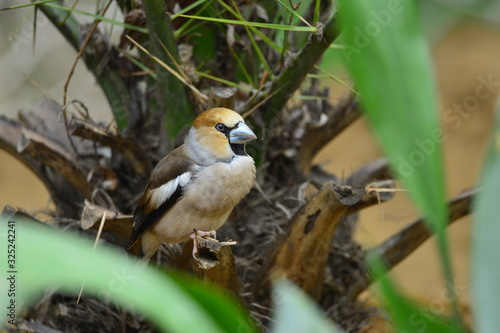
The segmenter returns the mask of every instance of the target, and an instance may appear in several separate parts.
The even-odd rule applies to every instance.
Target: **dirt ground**
[[[500,84],[485,85],[484,81],[500,82],[500,69],[498,55],[500,51],[500,32],[486,27],[466,26],[454,31],[436,45],[433,50],[440,95],[440,101],[443,113],[443,123],[448,138],[444,141],[448,196],[452,196],[474,186],[478,179],[492,121],[493,112]],[[437,313],[443,311],[443,287],[440,282],[440,270],[434,244],[429,241],[395,269],[394,273],[400,285],[412,296],[420,300],[424,306]],[[345,176],[367,162],[380,156],[376,143],[365,123],[361,120],[330,144],[317,156],[316,161],[322,163],[328,170]],[[46,208],[49,204],[48,194],[41,183],[21,164],[0,150],[0,208],[7,204],[33,211]],[[381,207],[384,217],[382,222],[378,206],[362,212],[357,238],[367,246],[377,244],[399,230],[418,216],[405,194],[397,194],[395,199]],[[469,263],[471,218],[465,218],[453,225],[449,230],[460,301],[466,308],[469,303]],[[489,97],[481,96],[477,105],[470,104],[471,96],[476,96],[478,85],[491,90]],[[455,104],[471,110],[462,114],[452,110]]]

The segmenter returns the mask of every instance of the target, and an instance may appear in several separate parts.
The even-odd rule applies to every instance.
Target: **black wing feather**
[[[174,193],[161,205],[156,209],[155,209],[148,214],[144,214],[144,210],[145,206],[138,206],[134,212],[133,223],[134,221],[133,228],[130,238],[128,248],[132,247],[139,237],[140,237],[149,229],[153,226],[155,222],[173,206],[182,196],[182,188],[179,184],[176,189]]]
[[[150,211],[147,211],[149,198],[143,197],[135,210],[133,218],[133,229],[129,241],[128,249],[149,229],[182,197],[183,193],[182,185],[178,185],[173,194],[158,207]],[[193,164],[184,152],[184,147],[180,146],[160,161],[151,174],[150,180],[148,186],[145,191],[146,196],[148,191],[156,189],[172,180],[190,170]]]

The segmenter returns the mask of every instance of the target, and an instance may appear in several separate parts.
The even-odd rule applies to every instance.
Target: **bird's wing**
[[[192,175],[191,169],[193,162],[184,154],[183,145],[170,153],[162,160],[158,164],[153,170],[147,187],[134,213],[133,220],[133,228],[129,244],[129,249],[134,243],[140,237],[160,219],[160,217],[168,211],[177,201],[182,196],[184,187],[191,181]]]

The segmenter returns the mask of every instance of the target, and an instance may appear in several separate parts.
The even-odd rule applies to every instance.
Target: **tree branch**
[[[291,220],[287,232],[270,252],[267,263],[262,268],[260,277],[256,279],[253,290],[255,294],[261,295],[268,290],[270,280],[279,277],[285,277],[291,280],[314,298],[318,299],[322,292],[324,274],[332,239],[337,225],[341,218],[349,208],[357,203],[364,197],[365,191],[361,189],[354,189],[349,186],[338,186],[332,183],[325,186],[312,197],[310,201],[300,208]]]
[[[74,118],[70,121],[69,130],[70,134],[111,148],[121,153],[139,175],[149,175],[152,166],[148,163],[148,159],[144,157],[144,153],[133,139],[115,135],[104,128],[92,122]]]
[[[237,297],[239,297],[243,287],[236,271],[235,259],[231,249],[225,242],[220,242],[210,238],[206,238],[198,237],[198,249],[197,260],[194,259],[192,254],[193,244],[191,240],[185,243],[181,255],[175,261],[174,266],[179,269],[191,272],[207,281],[214,283],[232,292]]]
[[[9,119],[2,115],[0,118],[0,149],[2,149],[17,159],[31,170],[44,184],[56,206],[58,215],[70,217],[78,217],[79,211],[75,208],[75,204],[83,200],[80,192],[70,183],[58,174],[53,172],[49,168],[44,168],[34,159],[17,151],[17,147],[20,140],[23,127],[19,125],[16,121]]]
[[[388,162],[386,158],[379,158],[369,162],[351,174],[347,179],[346,184],[357,188],[367,186],[371,182],[378,180],[385,180],[391,178]]]
[[[336,39],[339,34],[338,25],[336,21],[336,15],[334,15],[328,23],[324,27],[322,33],[317,33],[310,38],[309,41],[292,60],[291,64],[285,68],[281,74],[272,81],[270,87],[259,96],[252,101],[250,105],[244,105],[243,111],[250,110],[255,105],[266,99],[267,96],[272,96],[260,108],[264,121],[266,127],[269,127],[271,122],[282,110],[292,95],[300,86],[309,72],[311,68],[315,65],[331,43]]]
[[[349,207],[345,214],[349,215],[357,212],[368,207],[391,200],[394,196],[394,192],[389,192],[391,191],[386,192],[368,191],[357,203]],[[394,189],[395,185],[395,181],[391,179],[380,181],[374,183],[374,187],[381,188]]]
[[[73,155],[57,143],[37,133],[27,129],[23,129],[20,136],[18,144],[18,152],[32,157],[38,162],[51,167],[66,179],[83,193],[85,197],[90,198],[92,191],[87,182],[85,176],[77,166],[76,156]]]
[[[420,218],[412,223],[396,234],[392,236],[377,247],[367,250],[367,252],[373,252],[380,255],[386,266],[389,271],[412,253],[432,235],[423,218]],[[452,199],[449,205],[449,218],[448,225],[467,215],[471,212],[472,201],[477,192],[476,190],[469,190]],[[374,282],[371,279],[368,272],[367,272],[350,284],[348,294],[350,299],[354,299]]]

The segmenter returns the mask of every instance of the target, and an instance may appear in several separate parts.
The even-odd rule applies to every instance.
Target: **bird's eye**
[[[217,123],[215,126],[215,127],[218,131],[223,132],[226,128],[226,126],[225,125],[221,123]]]

